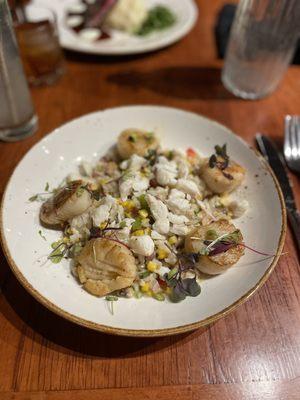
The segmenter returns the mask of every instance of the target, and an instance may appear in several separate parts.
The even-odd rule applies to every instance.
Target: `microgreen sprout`
[[[113,295],[109,295],[105,297],[105,300],[109,302],[110,307],[109,308],[111,314],[114,315],[114,302],[117,301],[118,301],[118,297]]]

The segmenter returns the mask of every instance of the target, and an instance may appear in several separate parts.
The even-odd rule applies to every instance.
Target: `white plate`
[[[173,11],[177,18],[176,23],[168,29],[154,33],[145,37],[139,37],[116,31],[112,31],[112,37],[106,40],[90,43],[82,39],[65,25],[65,18],[66,12],[70,5],[78,4],[79,0],[34,0],[33,4],[41,5],[45,5],[55,11],[58,17],[58,24],[61,47],[71,50],[87,53],[107,55],[125,55],[143,53],[163,48],[179,40],[187,34],[192,28],[197,20],[198,10],[194,0],[147,0],[149,8],[157,4],[162,4],[167,6]]]
[[[134,106],[111,109],[90,114],[70,122],[57,129],[39,142],[27,153],[16,168],[7,186],[3,201],[2,214],[2,237],[6,256],[14,273],[28,291],[48,308],[62,316],[79,324],[98,330],[123,335],[156,336],[188,331],[207,324],[226,314],[247,299],[268,278],[279,257],[263,257],[248,250],[237,265],[222,275],[203,281],[201,294],[195,298],[190,297],[178,304],[155,301],[149,298],[137,299],[120,299],[115,305],[114,316],[108,312],[106,301],[95,297],[82,290],[70,273],[69,262],[65,260],[60,264],[44,263],[52,242],[60,236],[58,232],[40,227],[38,215],[40,204],[27,202],[29,197],[43,190],[47,181],[53,188],[83,160],[97,160],[115,141],[119,132],[126,128],[131,127],[157,131],[161,135],[163,146],[170,148],[185,148],[192,146],[205,155],[211,154],[215,144],[227,143],[229,153],[248,170],[246,181],[239,195],[248,199],[250,206],[249,212],[235,224],[242,229],[246,244],[269,254],[279,254],[282,249],[286,225],[285,209],[277,182],[264,161],[239,138],[222,125],[195,114],[175,109],[155,106]],[[40,228],[48,241],[44,241],[38,232]]]

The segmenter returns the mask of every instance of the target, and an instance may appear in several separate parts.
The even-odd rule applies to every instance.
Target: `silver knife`
[[[298,212],[294,196],[290,182],[288,176],[287,171],[284,160],[281,154],[276,147],[272,140],[265,136],[257,133],[256,138],[256,142],[259,149],[262,154],[271,167],[281,187],[287,211],[288,220],[294,234],[298,249],[298,254],[300,254],[300,213]]]

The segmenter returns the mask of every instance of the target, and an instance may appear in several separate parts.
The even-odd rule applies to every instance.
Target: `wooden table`
[[[285,249],[287,254],[282,257],[270,279],[253,298],[233,313],[204,330],[178,336],[158,339],[135,339],[109,336],[84,329],[56,316],[35,301],[20,285],[12,274],[3,256],[1,258],[0,281],[0,399],[73,400],[90,399],[112,400],[173,399],[265,399],[300,399],[300,279],[298,259],[290,232],[288,232]],[[87,113],[109,107],[132,104],[159,104],[182,108],[202,114],[225,124],[251,143],[257,130],[265,133],[282,142],[283,118],[286,113],[300,114],[300,67],[291,67],[279,89],[271,96],[261,101],[244,101],[234,98],[225,91],[220,82],[220,64],[216,59],[212,29],[216,13],[224,1],[199,0],[200,16],[197,26],[185,39],[169,48],[149,55],[114,59],[67,54],[67,73],[56,86],[45,88],[37,88],[32,91],[41,127],[35,136],[14,144],[0,144],[1,165],[0,172],[1,194],[9,177],[20,158],[43,136],[64,122]],[[293,177],[295,193],[300,195],[299,182]]]

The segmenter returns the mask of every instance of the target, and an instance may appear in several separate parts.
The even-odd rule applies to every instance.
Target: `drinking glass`
[[[26,20],[21,23],[16,23],[16,33],[25,70],[29,83],[35,86],[46,84],[50,85],[56,82],[63,73],[64,69],[63,53],[59,44],[56,16],[52,10],[42,6],[33,5],[29,5],[24,8]]]
[[[236,96],[246,99],[255,99],[260,98],[274,91],[284,74],[292,58],[300,32],[300,0],[240,0],[231,31],[222,74],[222,81],[225,87]]]
[[[0,0],[0,140],[7,141],[15,141],[21,139],[34,133],[37,127],[37,118],[35,114],[28,87],[19,55],[17,44],[13,29],[11,17],[9,10],[8,5],[6,0]]]

